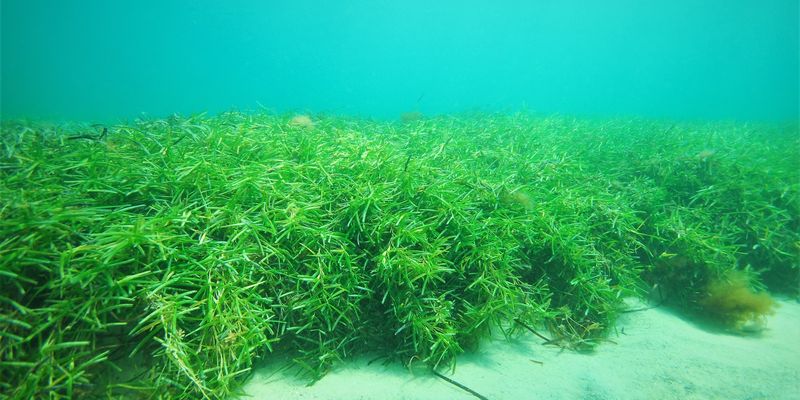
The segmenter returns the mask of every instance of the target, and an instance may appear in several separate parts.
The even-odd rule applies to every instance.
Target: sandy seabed
[[[590,355],[543,345],[541,339],[531,335],[508,341],[499,339],[489,341],[477,351],[459,357],[455,373],[446,375],[490,399],[593,399],[800,399],[800,302],[793,300],[780,300],[776,314],[770,317],[765,330],[758,335],[740,336],[712,330],[687,320],[662,307],[625,314],[619,319],[615,332]],[[260,368],[244,388],[247,398],[276,400],[293,399],[477,399],[474,395],[423,371],[411,371],[397,364],[386,365],[363,358],[337,365],[326,377],[308,387],[308,382],[276,364]]]

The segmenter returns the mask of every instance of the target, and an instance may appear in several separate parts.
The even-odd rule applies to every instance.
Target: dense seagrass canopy
[[[218,116],[175,117],[110,126],[3,121],[0,154],[0,398],[69,397],[112,394],[136,398],[224,398],[239,387],[257,360],[283,353],[316,378],[336,361],[367,350],[409,364],[446,367],[493,329],[512,335],[534,327],[568,348],[585,348],[604,336],[622,309],[623,296],[646,296],[654,287],[664,301],[690,315],[704,315],[732,329],[769,315],[771,305],[763,290],[796,293],[800,283],[800,186],[797,126],[669,123],[644,120],[581,120],[523,115],[470,115],[383,122],[328,116],[298,117],[228,112]]]

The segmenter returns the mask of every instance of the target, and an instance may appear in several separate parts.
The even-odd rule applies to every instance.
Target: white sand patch
[[[766,330],[757,336],[738,336],[707,330],[662,308],[626,314],[620,319],[616,333],[609,338],[617,344],[604,343],[592,354],[581,354],[541,344],[542,340],[532,335],[511,341],[495,340],[488,342],[478,351],[460,357],[455,373],[447,376],[469,387],[489,399],[690,399],[800,399],[800,303],[785,299],[768,322]],[[411,372],[399,365],[382,365],[380,360],[368,365],[368,359],[356,359],[339,366],[314,385],[306,386],[308,382],[271,366],[259,369],[245,387],[245,392],[254,399],[477,399],[472,395],[423,371]]]

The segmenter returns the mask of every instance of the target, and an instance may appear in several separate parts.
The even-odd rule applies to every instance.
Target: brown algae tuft
[[[700,303],[703,313],[713,320],[719,322],[728,327],[735,329],[753,330],[754,328],[763,327],[766,317],[773,314],[776,303],[767,293],[753,291],[750,286],[750,280],[743,272],[733,271],[723,278],[712,281],[708,286],[707,296]]]
[[[295,127],[306,129],[313,129],[315,126],[315,124],[309,115],[302,115],[297,115],[291,118],[288,125]]]

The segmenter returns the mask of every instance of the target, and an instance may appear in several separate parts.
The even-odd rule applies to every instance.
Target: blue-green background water
[[[30,117],[68,119],[132,118],[145,113],[151,116],[264,107],[276,111],[328,112],[390,119],[413,109],[429,114],[469,111],[528,111],[597,116],[641,116],[686,119],[798,120],[798,0],[762,0],[578,1],[570,0],[522,1],[322,1],[194,1],[2,0],[2,118]]]

